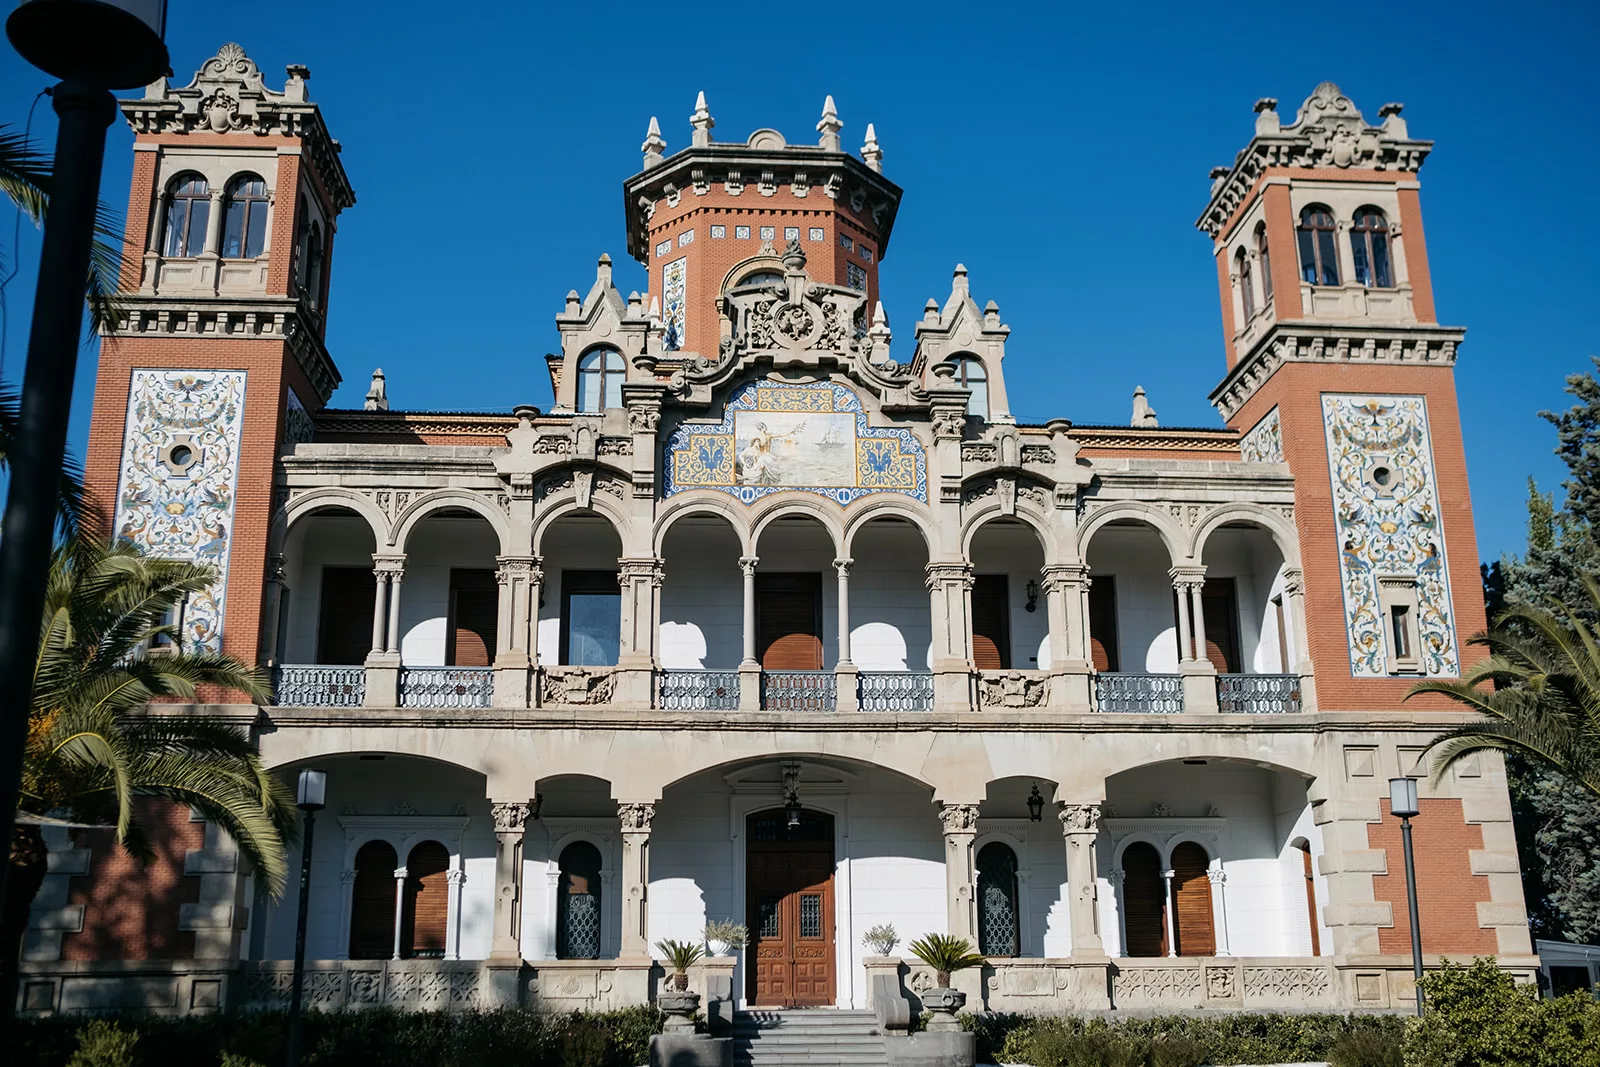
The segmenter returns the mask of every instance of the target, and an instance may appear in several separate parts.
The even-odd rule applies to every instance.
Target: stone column
[[[1179,608],[1182,656],[1178,671],[1183,677],[1184,709],[1185,713],[1215,713],[1218,709],[1216,671],[1206,651],[1203,612],[1203,594],[1205,567],[1193,564],[1173,567],[1170,571]]]
[[[493,801],[491,807],[497,841],[496,866],[496,884],[491,959],[518,961],[521,957],[520,935],[521,907],[520,895],[524,832],[530,805],[528,801]]]
[[[1042,574],[1047,600],[1051,657],[1052,690],[1049,703],[1056,708],[1087,711],[1090,705],[1092,664],[1088,657],[1088,619],[1085,606],[1088,585],[1087,568],[1080,564],[1045,566]]]
[[[448,890],[448,923],[446,935],[446,960],[460,960],[460,929],[462,913],[461,905],[465,871],[458,866],[454,866],[447,872]]]
[[[945,866],[947,887],[948,931],[952,936],[968,938],[976,948],[977,932],[974,847],[979,808],[975,803],[946,803],[941,804],[939,814],[945,841]]]
[[[756,570],[759,560],[757,556],[748,556],[738,559],[743,579],[743,656],[740,666],[740,710],[760,710],[760,665],[756,658]]]
[[[401,655],[400,636],[401,587],[403,578],[403,565],[390,573],[389,584],[387,633],[387,654],[397,657]]]
[[[1127,956],[1126,909],[1126,903],[1124,891],[1125,879],[1125,872],[1119,868],[1108,872],[1108,880],[1112,889],[1115,908],[1118,920],[1118,934],[1117,955]]]
[[[381,656],[385,650],[385,642],[387,611],[388,572],[379,566],[374,569],[375,581],[375,592],[369,658]]]
[[[973,672],[971,655],[970,592],[973,582],[971,564],[963,560],[927,564],[925,572],[929,593],[933,643],[933,669],[935,676],[935,710],[968,711],[973,705]]]
[[[402,943],[401,945],[405,887],[408,876],[408,869],[403,865],[394,870],[395,884],[395,896],[396,902],[393,927],[393,952],[392,959],[397,960],[401,959]]]
[[[536,586],[535,574],[539,568],[540,558],[535,556],[499,556],[496,575],[499,590],[497,647],[494,663],[494,703],[496,707],[523,708],[529,706],[530,680],[529,675],[531,664],[529,650],[530,620],[530,588]]]
[[[1317,706],[1315,690],[1314,665],[1310,655],[1305,609],[1304,581],[1302,569],[1295,567],[1284,570],[1284,594],[1288,640],[1293,646],[1295,659],[1291,662],[1285,649],[1285,664],[1292,664],[1289,669],[1300,676],[1302,711],[1314,712]]]
[[[1224,891],[1226,872],[1220,868],[1208,869],[1207,876],[1211,886],[1215,935],[1215,951],[1218,956],[1230,956],[1228,927]]]
[[[1164,869],[1161,873],[1163,880],[1163,898],[1164,902],[1163,913],[1167,943],[1167,957],[1177,957],[1177,951],[1175,921],[1175,909],[1176,903],[1173,887],[1175,871],[1171,869]]]
[[[649,956],[649,943],[647,923],[648,892],[648,853],[651,824],[654,814],[654,802],[619,802],[618,810],[623,846],[621,873],[623,900],[623,923],[620,950],[621,958],[635,960]]]
[[[1096,851],[1101,813],[1099,804],[1069,804],[1061,807],[1058,814],[1065,840],[1070,922],[1073,957],[1099,960],[1106,958],[1098,926]]]
[[[1177,568],[1172,568],[1169,572],[1173,585],[1178,611],[1178,629],[1177,634],[1179,668],[1194,660],[1194,653],[1190,612],[1190,598],[1188,594],[1188,581]]]
[[[219,283],[220,238],[225,204],[223,189],[218,188],[211,191],[209,212],[203,246],[197,258],[205,262],[201,269],[201,277],[208,289],[215,293]]]
[[[848,578],[853,559],[839,558],[832,561],[837,573],[837,598],[838,658],[835,670],[836,678],[836,710],[844,712],[855,711],[859,708],[858,687],[859,672],[852,660],[851,650]]]
[[[656,631],[657,603],[663,582],[663,560],[657,556],[619,559],[622,598],[621,642],[613,700],[617,704],[643,708],[650,707],[656,661]]]
[[[405,561],[405,555],[373,554],[376,583],[373,625],[373,648],[366,661],[364,704],[373,707],[396,707],[399,702],[400,655],[399,650],[399,592]]]

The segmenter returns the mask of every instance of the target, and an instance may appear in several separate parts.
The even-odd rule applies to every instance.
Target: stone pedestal
[[[365,685],[363,702],[365,706],[390,708],[398,706],[398,686],[400,671],[400,658],[399,653],[371,653],[365,663]]]
[[[863,961],[867,981],[868,1007],[873,1010],[885,1036],[903,1037],[908,1033],[912,1017],[910,1001],[903,990],[901,975],[902,959],[891,956],[866,956]]]
[[[1215,667],[1208,661],[1195,661],[1180,664],[1183,688],[1185,713],[1218,713],[1217,674]]]
[[[664,1033],[650,1037],[648,1067],[727,1067],[731,1062],[729,1039],[691,1033]]]
[[[885,1041],[886,1062],[892,1067],[976,1067],[976,1034],[963,1032],[925,1032],[912,1035],[904,1040]]]

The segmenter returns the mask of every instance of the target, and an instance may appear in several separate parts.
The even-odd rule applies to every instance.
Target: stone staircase
[[[760,1010],[735,1013],[731,1033],[731,1067],[886,1067],[885,1043],[873,1011],[826,1009],[802,1010]]]

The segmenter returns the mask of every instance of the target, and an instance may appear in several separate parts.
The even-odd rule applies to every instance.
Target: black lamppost
[[[292,981],[286,1061],[288,1067],[297,1067],[298,1061],[307,920],[313,845],[315,812],[325,807],[326,771],[307,769],[300,773],[297,787],[296,804],[305,814],[294,963]]]
[[[1411,778],[1394,778],[1389,780],[1391,813],[1401,819],[1401,824],[1415,987],[1415,1009],[1418,1016],[1424,1013],[1424,995],[1421,983],[1423,976],[1422,949],[1418,913],[1418,902],[1414,862],[1411,819],[1419,814],[1417,779]]]
[[[9,841],[19,796],[21,764],[32,697],[32,685],[77,357],[107,127],[118,112],[111,90],[144,86],[168,72],[169,58],[164,42],[165,0],[27,0],[8,17],[5,31],[19,55],[62,81],[50,90],[59,121],[20,408],[19,426],[9,456],[10,481],[0,540],[0,799],[0,817]],[[0,863],[0,897],[9,865]]]

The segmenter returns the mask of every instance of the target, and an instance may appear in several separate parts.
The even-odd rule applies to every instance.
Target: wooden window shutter
[[[1129,957],[1159,957],[1166,956],[1165,887],[1159,855],[1154,847],[1145,843],[1135,843],[1124,852],[1122,863],[1124,872],[1123,901],[1127,943],[1123,949]]]
[[[972,605],[973,660],[976,670],[1001,670],[1010,667],[1008,581],[1005,574],[994,575],[976,575],[971,597]]]
[[[1216,954],[1210,879],[1208,875],[1209,858],[1204,848],[1193,842],[1184,842],[1176,847],[1172,854],[1174,917],[1177,939],[1177,954],[1181,956],[1210,956]]]
[[[319,616],[317,663],[333,665],[358,665],[364,663],[370,650],[376,583],[375,575],[370,567],[323,567]]]
[[[1316,900],[1313,863],[1309,844],[1298,846],[1301,852],[1310,932],[1311,954],[1320,957],[1320,942]]]
[[[408,857],[406,865],[405,909],[402,916],[401,943],[403,957],[444,958],[448,917],[448,872],[450,857],[445,847],[437,841],[425,841],[414,847]]]
[[[763,668],[769,670],[820,670],[823,666],[823,652],[821,638],[821,580],[819,574],[757,574],[758,624],[758,655]]]
[[[391,959],[394,945],[395,871],[399,864],[395,850],[384,841],[369,841],[358,850],[355,861],[355,877],[352,892],[349,950],[349,959]]]
[[[468,667],[491,667],[497,648],[499,589],[493,570],[474,570],[452,569],[450,573],[450,621],[447,631],[446,661],[449,665]]]
[[[1240,669],[1238,626],[1234,581],[1231,577],[1206,580],[1202,595],[1208,659],[1219,673],[1238,673]]]
[[[1098,671],[1115,672],[1120,671],[1117,634],[1117,620],[1115,602],[1115,581],[1111,575],[1093,577],[1088,594],[1088,607],[1091,651],[1093,668]]]

